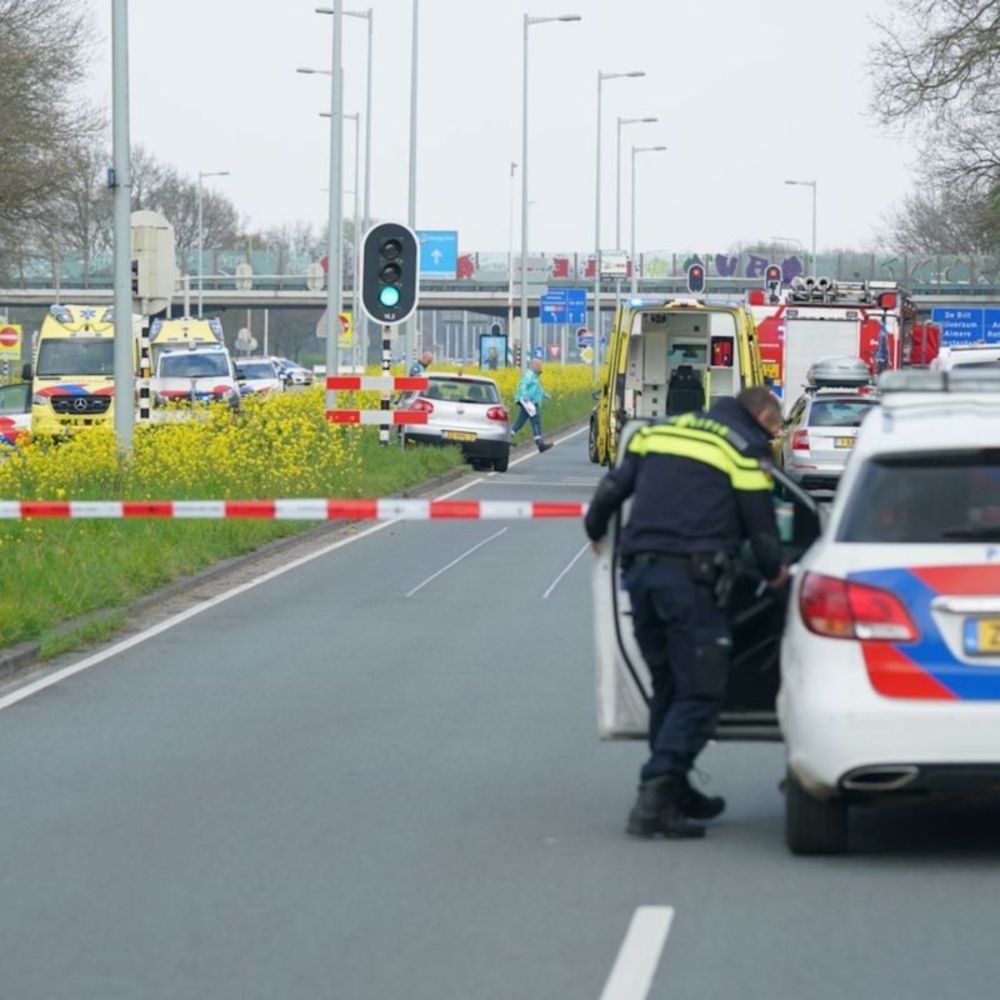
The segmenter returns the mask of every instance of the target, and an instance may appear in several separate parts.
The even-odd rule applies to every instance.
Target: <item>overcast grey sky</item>
[[[722,250],[735,242],[781,235],[810,240],[810,191],[783,185],[786,178],[819,180],[819,246],[867,246],[883,213],[912,186],[913,154],[903,139],[886,135],[866,112],[870,87],[866,67],[875,17],[886,9],[886,0],[800,0],[793,4],[757,4],[739,0],[505,0],[421,0],[417,227],[459,230],[462,249],[501,250],[508,244],[509,161],[520,161],[522,14],[579,13],[584,20],[531,28],[531,247],[538,251],[588,249],[594,241],[596,71],[646,70],[646,78],[605,83],[603,218],[604,248],[614,244],[614,148],[616,116],[659,116],[659,124],[627,127],[623,144],[623,243],[628,244],[628,143],[669,145],[669,152],[640,158],[638,248]],[[215,181],[259,225],[325,218],[328,124],[317,116],[330,102],[327,78],[298,76],[296,66],[329,67],[331,59],[331,18],[314,13],[315,0],[130,0],[132,138],[187,172],[229,169],[233,176]],[[359,0],[376,11],[372,206],[377,218],[405,217],[409,91],[410,0]],[[345,18],[345,111],[363,110],[365,21]],[[110,104],[110,0],[89,0],[102,38],[90,87],[96,100]],[[350,184],[353,152],[348,148],[345,167]]]

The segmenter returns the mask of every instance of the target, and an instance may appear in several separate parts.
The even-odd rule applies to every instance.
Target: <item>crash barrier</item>
[[[259,519],[282,520],[375,520],[495,520],[580,519],[586,515],[587,504],[525,501],[461,501],[388,498],[370,499],[319,499],[136,501],[0,501],[0,520],[53,519]]]
[[[388,444],[388,426],[421,425],[428,423],[428,414],[422,411],[390,410],[390,392],[418,391],[428,388],[429,380],[425,377],[393,377],[385,374],[381,376],[331,376],[326,379],[326,389],[330,392],[353,391],[377,391],[383,393],[379,410],[342,409],[332,408],[326,411],[326,419],[333,424],[360,425],[376,425],[382,428],[379,439]],[[383,371],[387,371],[386,362]]]

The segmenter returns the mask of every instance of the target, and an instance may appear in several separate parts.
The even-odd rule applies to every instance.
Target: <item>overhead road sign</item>
[[[457,280],[458,256],[458,231],[418,230],[416,234],[420,245],[420,270],[423,277],[450,280]]]
[[[932,322],[941,328],[941,345],[946,346],[956,346],[980,343],[989,344],[1000,344],[1000,309],[936,307],[932,309]]]
[[[629,262],[628,254],[623,251],[602,251],[600,261],[602,278],[623,279],[628,278]]]
[[[587,293],[585,289],[565,288],[556,288],[547,290],[540,298],[540,315],[542,324],[552,325],[566,323],[577,325],[586,323]]]

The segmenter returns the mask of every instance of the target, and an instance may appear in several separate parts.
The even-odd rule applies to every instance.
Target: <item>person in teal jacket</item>
[[[534,440],[539,452],[545,452],[554,446],[544,440],[541,427],[541,413],[544,400],[552,397],[545,390],[541,383],[542,361],[536,358],[531,361],[530,367],[523,372],[515,391],[515,401],[519,408],[519,414],[512,428],[512,434],[516,434],[526,422],[530,422],[534,436]]]

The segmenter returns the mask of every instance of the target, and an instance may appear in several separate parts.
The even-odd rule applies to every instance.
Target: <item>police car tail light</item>
[[[804,577],[799,600],[802,619],[809,630],[824,637],[835,638],[901,642],[916,641],[918,633],[904,606],[894,594],[884,590],[841,579],[810,573]]]
[[[487,410],[486,415],[488,419],[501,422],[509,422],[509,415],[507,409],[503,406],[493,406]]]
[[[809,451],[809,441],[808,430],[803,429],[795,432],[792,439],[792,450],[798,452]]]

